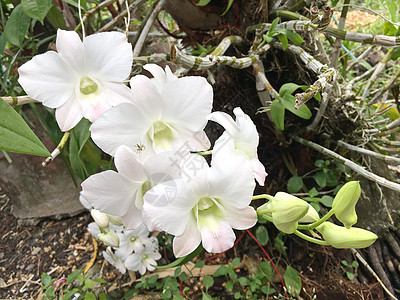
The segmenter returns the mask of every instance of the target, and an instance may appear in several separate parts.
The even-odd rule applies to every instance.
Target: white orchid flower
[[[258,219],[255,211],[250,205],[255,185],[251,164],[242,157],[232,156],[209,167],[203,156],[191,154],[195,158],[192,165],[185,160],[182,173],[192,174],[190,179],[180,179],[164,182],[155,186],[145,194],[143,208],[146,213],[146,217],[158,227],[166,232],[175,236],[173,243],[173,250],[176,257],[183,257],[195,250],[201,242],[204,248],[209,252],[220,253],[232,247],[236,238],[233,229],[247,229],[255,225]]]
[[[236,117],[236,121],[234,121],[232,117],[223,112],[212,112],[207,118],[218,123],[225,128],[225,132],[221,136],[215,143],[213,150],[212,160],[212,164],[220,159],[224,159],[224,157],[233,153],[237,155],[242,155],[250,161],[253,167],[254,172],[254,176],[258,183],[263,186],[267,175],[265,168],[258,158],[257,149],[259,142],[259,136],[256,127],[248,115],[243,112],[241,108],[237,107],[233,111]]]
[[[131,254],[133,252],[139,252],[143,250],[144,248],[144,244],[147,240],[148,239],[149,231],[146,226],[143,224],[137,228],[133,230],[126,230],[122,232],[118,232],[118,234],[120,242],[119,247],[121,251],[125,251],[127,254]]]
[[[118,269],[118,271],[122,273],[123,274],[125,274],[126,270],[123,257],[120,256],[116,253],[114,253],[111,247],[107,247],[107,250],[102,252],[104,258],[112,265]]]
[[[142,74],[131,78],[130,84],[134,98],[134,103],[124,103],[110,109],[94,122],[90,129],[94,142],[105,152],[113,156],[120,145],[126,145],[135,151],[140,150],[147,157],[160,152],[179,149],[185,146],[192,151],[198,151],[207,150],[211,144],[203,130],[207,122],[206,117],[211,111],[213,96],[212,86],[203,77],[193,76],[177,78],[172,74],[168,67],[165,72],[162,68],[155,65],[148,65],[144,67],[151,72],[154,78],[150,79]]]
[[[32,98],[42,102],[45,106],[56,109],[56,120],[61,130],[66,131],[72,128],[84,117],[92,121],[96,119],[105,111],[111,107],[127,101],[132,101],[133,97],[130,89],[122,83],[130,74],[133,58],[131,45],[127,42],[126,37],[123,33],[113,32],[98,33],[87,37],[82,42],[77,33],[73,31],[66,31],[58,29],[56,42],[57,52],[51,51],[34,57],[19,68],[19,82],[27,94]]]
[[[142,213],[143,201],[143,196],[153,185],[163,181],[171,180],[180,176],[180,170],[178,165],[172,165],[174,157],[174,153],[168,152],[161,153],[147,160],[143,164],[139,162],[138,155],[132,150],[126,146],[122,146],[116,151],[115,158],[115,165],[118,172],[111,170],[106,171],[92,175],[82,183],[82,197],[90,203],[95,208],[105,213],[121,217],[125,227],[129,229],[133,229],[139,226],[143,221]],[[151,224],[147,223],[150,229],[154,229]]]
[[[157,260],[161,259],[161,253],[160,255],[159,250],[157,238],[151,237],[145,241],[144,248],[140,251],[134,253],[128,256],[125,260],[124,264],[127,269],[133,271],[139,271],[140,274],[143,275],[145,274],[147,270],[154,271],[157,264]]]

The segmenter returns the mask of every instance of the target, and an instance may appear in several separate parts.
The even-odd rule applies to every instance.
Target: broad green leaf
[[[214,298],[208,294],[203,292],[202,296],[202,300],[213,300]],[[209,276],[208,274],[207,276]]]
[[[216,271],[214,274],[214,277],[218,277],[223,276],[228,274],[228,269],[225,265],[221,265]]]
[[[296,83],[286,83],[281,86],[279,90],[279,94],[281,97],[285,95],[285,94],[289,94],[290,95],[298,89],[302,87],[304,87],[303,86],[295,84]]]
[[[324,197],[323,195],[320,202],[325,206],[329,208],[333,207],[332,206],[333,200],[334,198],[328,195],[324,195]]]
[[[87,292],[84,299],[87,300],[96,300],[96,295],[95,297],[94,293],[90,292]]]
[[[41,280],[44,286],[45,287],[49,286],[51,283],[52,278],[51,277],[49,274],[45,273],[43,273],[41,277]]]
[[[298,46],[304,42],[303,38],[298,34],[292,31],[293,30],[283,29],[277,29],[276,31],[282,34],[288,38],[292,43]]]
[[[66,283],[69,284],[75,281],[77,278],[82,272],[82,271],[83,270],[80,269],[76,270],[72,272],[71,273],[68,277]]]
[[[3,55],[4,51],[7,41],[6,35],[3,32],[0,36],[0,55]]]
[[[240,263],[240,258],[236,257],[232,260],[232,265],[233,267],[237,267]]]
[[[271,117],[273,121],[277,128],[283,131],[284,129],[284,122],[285,112],[285,108],[279,100],[274,100],[271,105],[270,114],[271,112]]]
[[[310,197],[314,197],[318,196],[319,193],[318,192],[314,186],[308,193]]]
[[[322,172],[319,172],[317,173],[312,176],[316,182],[319,186],[319,187],[323,188],[326,187],[326,174]]]
[[[283,50],[286,50],[288,46],[288,40],[286,36],[282,34],[280,34],[279,33],[278,38],[282,45]]]
[[[30,17],[41,22],[43,25],[43,21],[50,9],[53,3],[52,0],[22,0],[21,3],[22,9],[25,14]]]
[[[203,285],[205,286],[206,290],[207,290],[214,285],[214,281],[213,277],[209,275],[205,275],[203,278]]]
[[[29,27],[31,19],[24,13],[22,9],[21,4],[18,4],[13,10],[8,20],[4,29],[4,33],[8,41],[12,44],[22,48],[22,44]]]
[[[269,239],[268,231],[264,225],[259,225],[256,230],[256,237],[258,241],[259,241],[262,246],[264,246],[268,243]]]
[[[276,290],[273,288],[269,286],[262,286],[261,288],[261,292],[266,295],[270,295],[276,293]]]
[[[285,284],[289,291],[289,293],[294,297],[295,293],[299,295],[301,291],[301,280],[298,271],[293,268],[289,266],[288,265],[284,275],[284,280]]]
[[[39,139],[33,132],[18,113],[0,97],[0,150],[43,156],[50,156],[49,152]]]
[[[53,27],[53,28],[57,29],[59,28],[65,30],[67,30],[68,29],[66,25],[65,21],[62,14],[55,4],[50,9],[46,16],[47,19]]]
[[[201,0],[195,5],[200,6],[204,6],[208,5],[211,1],[212,0]]]
[[[303,186],[303,181],[301,177],[299,176],[294,176],[290,178],[287,184],[287,189],[289,193],[297,193]]]
[[[270,262],[268,261],[264,261],[266,262],[261,262],[259,266],[259,269],[264,275],[268,280],[272,280],[272,266]]]
[[[295,99],[296,99],[293,95],[287,94],[285,94],[282,98],[281,96],[281,101],[284,107],[294,114],[301,118],[306,119],[310,119],[312,115],[311,111],[309,109],[306,105],[303,105],[298,109],[295,108]]]
[[[271,36],[274,31],[280,20],[279,18],[275,18],[271,24],[271,25],[268,31],[267,35],[270,36]]]
[[[385,22],[382,28],[384,35],[392,36],[396,35],[397,31],[397,28],[392,24],[388,22]]]
[[[229,291],[232,291],[233,289],[234,284],[233,283],[232,281],[227,281],[226,284],[225,288]]]
[[[79,7],[78,5],[78,1],[70,0],[62,0],[62,2],[64,2],[73,6],[77,8]],[[81,0],[81,8],[84,10],[86,10],[86,0]]]

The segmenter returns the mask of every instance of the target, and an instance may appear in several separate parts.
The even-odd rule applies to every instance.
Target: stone
[[[16,217],[22,219],[31,219],[51,217],[58,218],[75,215],[85,210],[79,201],[80,182],[75,186],[65,163],[60,155],[46,167],[41,166],[44,159],[44,157],[8,152],[8,154],[12,160],[12,163],[8,163],[1,151],[0,154],[0,185],[9,198],[12,205],[12,214]],[[34,126],[34,131],[51,153],[56,146],[47,134],[31,109],[23,110]]]

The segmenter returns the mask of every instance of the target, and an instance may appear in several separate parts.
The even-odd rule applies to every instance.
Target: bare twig
[[[8,97],[2,97],[3,100],[9,104],[13,106],[17,106],[26,104],[31,103],[35,103],[40,101],[30,98],[32,97],[26,96],[10,97],[6,96]]]

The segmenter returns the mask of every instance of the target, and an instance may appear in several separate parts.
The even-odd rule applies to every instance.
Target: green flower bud
[[[348,229],[357,222],[357,217],[355,207],[359,198],[361,193],[361,189],[360,185],[358,181],[350,181],[343,186],[339,191],[333,201],[332,208],[335,214],[337,219]]]
[[[107,214],[109,221],[113,224],[117,226],[119,226],[123,225],[123,223],[121,217],[116,216],[108,214]]]
[[[109,220],[107,214],[103,213],[96,209],[92,209],[90,212],[92,217],[98,226],[102,228],[107,228],[109,225]]]
[[[309,207],[306,215],[302,217],[299,221],[299,223],[313,223],[319,220],[320,218],[318,212],[309,204],[308,203]]]
[[[336,225],[330,222],[325,222],[316,228],[322,235],[325,241],[335,248],[364,248],[370,246],[379,237],[372,232],[360,228],[352,227],[348,229],[344,227]]]
[[[286,193],[282,192],[278,192],[275,196],[272,205],[272,217],[274,225],[281,231],[290,234],[295,232],[298,225],[298,221],[306,215],[309,209],[309,204],[303,200]]]
[[[118,236],[115,232],[111,231],[110,232],[102,233],[98,234],[99,239],[103,242],[108,246],[115,247],[119,247],[119,240]]]

